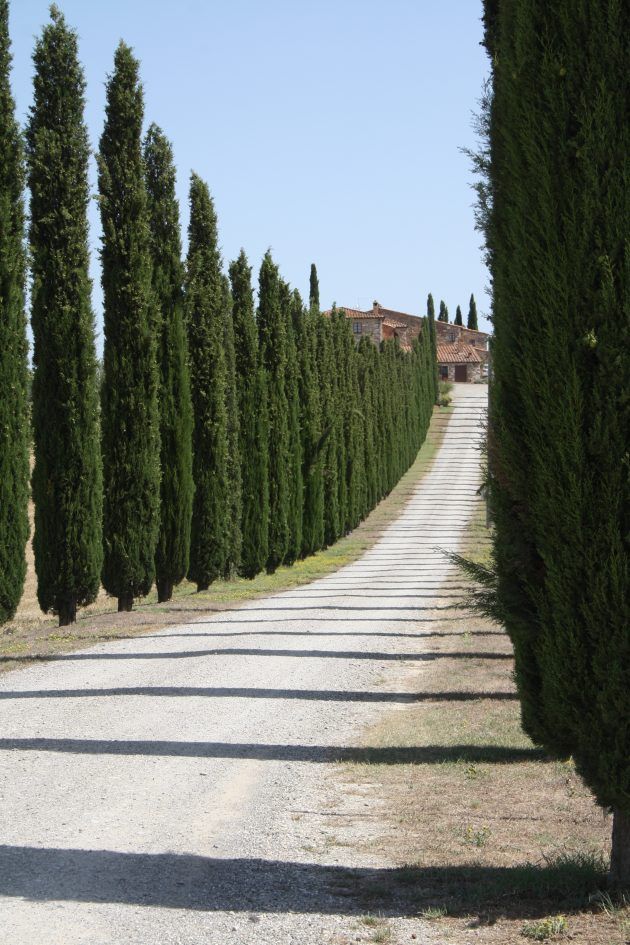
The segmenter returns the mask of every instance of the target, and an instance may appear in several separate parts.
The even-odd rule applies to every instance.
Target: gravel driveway
[[[58,656],[0,678],[0,940],[7,945],[206,945],[366,941],[356,922],[366,909],[357,890],[389,865],[366,860],[351,849],[318,849],[316,839],[325,808],[321,786],[328,766],[339,758],[361,757],[361,732],[385,710],[414,698],[401,684],[410,663],[431,659],[431,644],[422,635],[451,619],[459,579],[433,547],[454,548],[479,499],[479,419],[487,404],[485,386],[457,385],[453,412],[438,458],[395,523],[362,559],[315,583],[165,631]],[[432,942],[429,926],[417,937]]]

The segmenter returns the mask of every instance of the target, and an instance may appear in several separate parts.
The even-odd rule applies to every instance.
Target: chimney
[[[378,301],[374,300],[373,303],[373,313],[378,314],[380,306]]]

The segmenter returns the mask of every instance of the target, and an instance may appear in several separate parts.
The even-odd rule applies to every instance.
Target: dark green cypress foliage
[[[309,309],[319,312],[320,308],[319,285],[316,267],[314,263],[312,263],[310,271],[309,296]]]
[[[529,0],[485,3],[486,44],[492,65],[492,96],[487,98],[484,123],[489,135],[477,166],[488,173],[481,185],[480,219],[485,231],[493,288],[493,381],[491,387],[492,447],[489,454],[491,505],[495,525],[494,567],[483,575],[489,585],[486,607],[505,624],[514,646],[523,725],[534,741],[559,758],[571,757],[600,804],[614,810],[611,872],[614,883],[630,886],[630,590],[630,478],[627,471],[630,436],[630,288],[627,223],[629,217],[627,175],[630,138],[627,116],[630,70],[628,61],[629,7],[618,0],[583,3],[534,4]]]
[[[240,447],[240,422],[236,374],[235,337],[232,308],[232,300],[228,278],[223,276],[223,285],[224,341],[226,373],[227,448],[228,524],[229,528],[227,554],[223,573],[226,578],[235,577],[240,570],[242,547],[242,481]]]
[[[303,510],[304,494],[302,471],[303,456],[302,451],[300,392],[301,381],[300,374],[300,365],[294,329],[294,318],[298,325],[303,313],[302,299],[296,289],[292,294],[286,283],[281,280],[281,305],[285,323],[286,353],[286,391],[288,415],[288,482],[289,492],[288,515],[289,540],[284,562],[287,566],[294,563],[301,553],[302,545]]]
[[[175,170],[171,145],[157,125],[151,125],[145,139],[144,152],[148,206],[158,366],[161,475],[160,500],[160,526],[156,551],[156,582],[159,602],[171,600],[174,585],[182,581],[188,572],[193,491],[192,468],[192,410],[183,296],[184,269],[181,258],[179,211],[175,193]]]
[[[456,308],[456,313],[454,321],[454,325],[463,326],[463,323],[461,307],[458,304]]]
[[[242,249],[238,259],[231,263],[229,270],[232,290],[235,345],[235,365],[239,412],[239,450],[242,480],[242,515],[241,524],[242,542],[240,574],[251,579],[264,568],[268,557],[269,504],[267,410],[267,396],[264,370],[260,362],[258,332],[255,320],[251,272],[245,253]]]
[[[317,357],[318,339],[318,323],[323,320],[317,308],[313,304],[308,312],[302,312],[293,306],[294,328],[300,364],[300,423],[302,446],[302,471],[304,495],[301,556],[311,554],[323,546],[324,540],[323,445],[322,399]]]
[[[437,359],[437,335],[435,325],[435,312],[433,299],[430,293],[427,300],[427,318],[425,324],[428,330],[428,337],[433,368],[433,398],[432,403],[436,402],[438,398],[439,388],[439,371]]]
[[[193,172],[190,182],[190,214],[185,297],[193,412],[193,477],[195,489],[192,516],[189,579],[196,583],[199,591],[206,590],[212,581],[225,573],[231,546],[231,516],[229,492],[228,412],[226,399],[227,373],[225,346],[225,294],[218,243],[217,220],[213,203],[206,183]]]
[[[77,606],[92,603],[98,594],[102,561],[102,480],[94,335],[90,293],[87,209],[89,198],[88,178],[89,144],[83,115],[85,82],[78,58],[77,37],[53,5],[50,24],[46,26],[34,50],[34,100],[27,132],[30,205],[30,235],[32,270],[32,324],[34,340],[33,421],[35,463],[32,480],[35,515],[34,553],[40,607],[58,614],[60,626],[75,621]]]
[[[358,363],[358,377],[361,412],[364,424],[363,442],[364,450],[365,492],[365,503],[363,511],[363,517],[376,505],[379,497],[378,486],[378,472],[375,437],[376,416],[375,393],[375,363],[378,357],[378,353],[374,345],[369,339],[364,337],[359,343],[357,351]]]
[[[347,320],[344,312],[335,308],[331,317],[334,372],[332,381],[333,387],[335,424],[331,435],[334,443],[337,467],[339,530],[337,538],[347,533],[348,504],[347,457],[346,430],[347,414],[348,407],[347,398],[347,373],[345,369],[345,331],[347,327]]]
[[[323,477],[324,509],[324,546],[328,546],[336,541],[340,533],[337,449],[337,433],[338,429],[335,364],[333,342],[333,325],[332,318],[320,316],[317,327],[318,341],[317,349],[322,411],[322,433],[320,449]]]
[[[149,593],[155,573],[155,554],[159,523],[159,429],[155,332],[155,312],[152,305],[150,244],[141,143],[143,100],[138,63],[128,46],[121,42],[115,54],[114,70],[107,83],[106,120],[99,151],[99,198],[103,233],[101,253],[105,335],[102,410],[103,477],[105,482],[103,525],[104,546],[103,585],[110,594],[118,597],[119,610],[131,610],[134,597]]]
[[[449,319],[448,314],[448,309],[446,305],[443,300],[441,300],[439,309],[438,320],[442,322],[448,323]]]
[[[478,322],[477,309],[474,294],[471,294],[470,298],[468,315],[467,320],[467,328],[474,330],[478,330]]]
[[[291,491],[289,480],[289,414],[286,389],[287,355],[286,321],[282,310],[280,280],[277,268],[268,250],[260,268],[258,320],[261,360],[265,370],[268,395],[269,515],[269,532],[267,570],[271,573],[283,562],[289,549],[289,512]]]
[[[23,178],[24,174],[22,147],[9,80],[11,58],[8,25],[8,1],[0,0],[0,624],[13,617],[22,595],[26,570],[25,547],[29,531],[27,508],[28,502],[29,450],[27,341],[24,305],[25,263],[24,238]]]

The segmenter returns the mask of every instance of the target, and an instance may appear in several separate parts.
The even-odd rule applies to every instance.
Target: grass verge
[[[422,701],[382,713],[379,722],[365,732],[361,763],[340,763],[334,777],[333,797],[339,798],[335,829],[344,847],[353,835],[361,855],[394,865],[361,891],[366,910],[392,916],[417,917],[419,939],[423,938],[421,922],[428,922],[441,945],[463,945],[472,941],[489,945],[509,945],[521,941],[571,941],[577,945],[627,945],[630,941],[630,907],[626,900],[611,900],[605,890],[611,821],[596,805],[571,764],[551,761],[535,748],[520,727],[520,712],[512,678],[513,666],[510,641],[497,625],[462,613],[462,619],[432,633],[431,648],[443,656],[415,667],[401,680],[411,691],[423,693]],[[481,511],[470,527],[463,553],[480,561],[488,550],[488,534]],[[342,817],[352,797],[372,811],[373,832],[356,829],[361,822]]]
[[[291,566],[279,568],[274,574],[261,574],[252,580],[240,579],[216,582],[205,592],[197,593],[194,585],[186,581],[176,588],[172,601],[159,605],[155,591],[134,605],[134,612],[117,614],[115,600],[102,593],[94,604],[82,610],[73,626],[59,629],[56,618],[40,614],[36,595],[36,580],[30,543],[28,547],[28,571],[23,598],[14,620],[0,627],[0,672],[22,667],[36,658],[125,637],[140,635],[206,614],[220,612],[248,601],[303,585],[325,576],[356,560],[375,543],[384,530],[398,515],[433,462],[442,440],[452,409],[436,408],[424,443],[411,467],[392,491],[353,532],[330,547]]]

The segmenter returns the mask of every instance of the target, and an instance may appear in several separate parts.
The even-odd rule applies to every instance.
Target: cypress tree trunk
[[[25,254],[24,248],[23,159],[21,142],[9,80],[11,58],[8,28],[8,0],[0,0],[0,347],[0,624],[12,618],[21,599],[26,571],[25,547],[29,532],[28,513],[29,442],[27,345],[24,306]]]
[[[628,217],[627,169],[630,138],[627,111],[629,74],[627,37],[630,30],[628,5],[609,0],[586,4],[493,3],[485,3],[485,42],[492,64],[492,96],[486,100],[484,122],[489,137],[477,164],[488,174],[481,185],[480,222],[484,226],[493,286],[493,380],[490,388],[493,435],[490,463],[490,498],[495,535],[488,607],[502,620],[513,642],[523,725],[534,741],[558,757],[573,757],[578,771],[601,805],[615,810],[612,879],[628,878],[628,838],[630,755],[628,751],[630,618],[630,481],[626,463],[630,432],[630,339],[627,223]]]
[[[261,359],[265,369],[268,394],[269,512],[269,529],[267,569],[271,574],[284,560],[289,547],[289,516],[290,496],[289,473],[289,422],[286,386],[287,353],[286,344],[286,325],[281,305],[280,281],[278,271],[268,250],[264,258],[259,275],[259,296],[258,319]]]
[[[611,855],[610,878],[612,885],[621,889],[630,889],[630,815],[624,810],[617,808],[613,812],[612,845]]]
[[[128,46],[121,42],[115,54],[114,70],[107,83],[106,120],[98,157],[101,219],[103,230],[101,257],[104,298],[104,378],[102,400],[102,439],[104,484],[104,560],[102,578],[105,589],[118,598],[120,610],[130,610],[134,597],[147,594],[153,584],[159,523],[159,429],[155,332],[156,315],[152,306],[150,245],[141,139],[143,104],[138,63]]]
[[[176,175],[171,146],[159,127],[154,124],[148,130],[144,146],[152,270],[152,282],[158,367],[161,483],[160,488],[160,521],[155,560],[158,600],[162,603],[171,599],[174,586],[182,581],[188,571],[193,492],[192,467],[192,410],[183,296],[184,268],[181,259],[181,243],[178,205],[175,190]]]
[[[198,591],[206,590],[212,581],[224,574],[230,551],[231,519],[228,476],[228,415],[226,402],[225,301],[215,210],[207,185],[196,174],[192,174],[190,186],[190,215],[186,289],[186,302],[193,411],[193,475],[195,487],[192,521],[189,578],[197,584]]]
[[[77,605],[87,605],[97,598],[102,562],[102,473],[99,436],[97,379],[90,280],[87,211],[89,196],[88,175],[89,143],[83,115],[85,82],[78,56],[76,33],[68,28],[63,17],[55,7],[51,8],[52,23],[46,26],[34,49],[34,100],[27,132],[29,180],[31,194],[30,231],[32,270],[32,324],[34,341],[33,420],[35,463],[32,480],[35,515],[34,549],[38,600],[43,611],[58,613],[60,626],[75,622]]]
[[[242,516],[241,525],[242,541],[240,574],[251,579],[264,568],[268,555],[269,500],[266,384],[260,359],[251,280],[251,269],[242,249],[238,259],[231,263],[229,270],[232,288],[236,383],[239,411],[239,452],[241,463],[242,489]]]

